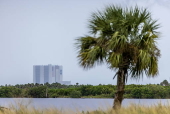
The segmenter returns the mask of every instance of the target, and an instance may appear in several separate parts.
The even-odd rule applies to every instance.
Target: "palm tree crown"
[[[110,66],[108,67],[115,70],[122,69],[128,69],[124,72],[127,77],[130,73],[132,78],[140,78],[140,76],[143,76],[143,73],[150,77],[156,76],[158,73],[158,59],[160,56],[160,51],[156,45],[156,41],[158,38],[159,32],[156,31],[159,27],[159,24],[157,24],[157,20],[153,20],[151,17],[151,13],[148,12],[147,9],[141,9],[136,6],[135,8],[122,8],[118,6],[111,5],[106,7],[105,11],[99,11],[92,14],[89,23],[89,28],[91,36],[88,35],[83,37],[78,37],[76,44],[78,51],[78,57],[80,65],[85,68],[89,68],[93,67],[98,64],[101,64],[105,62]]]

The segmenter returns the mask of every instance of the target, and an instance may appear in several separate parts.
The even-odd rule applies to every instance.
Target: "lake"
[[[112,107],[113,101],[113,99],[108,99],[86,98],[0,98],[0,106],[8,107],[12,104],[17,105],[15,104],[20,103],[28,106],[32,106],[38,108],[54,108],[54,107],[59,109],[63,109],[80,110],[85,110],[83,111],[90,110],[100,109],[104,110]],[[123,106],[127,106],[131,104],[131,103],[143,105],[155,105],[159,103],[161,103],[165,105],[167,105],[170,103],[170,99],[124,99],[122,104]]]

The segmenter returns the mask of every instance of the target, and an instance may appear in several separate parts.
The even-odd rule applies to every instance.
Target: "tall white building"
[[[62,66],[57,65],[53,65],[49,64],[50,65],[34,65],[33,68],[33,83],[36,83],[43,84],[47,82],[49,83],[49,84],[57,82],[63,84],[70,85],[71,83],[71,81],[63,81],[63,70]]]

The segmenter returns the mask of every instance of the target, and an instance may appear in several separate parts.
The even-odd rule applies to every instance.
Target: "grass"
[[[17,103],[14,105],[9,106],[9,108],[0,107],[0,114],[170,114],[170,105],[163,105],[160,103],[156,105],[148,106],[144,106],[132,104],[126,107],[122,107],[120,110],[116,110],[108,109],[104,111],[100,109],[92,111],[75,111],[68,109],[60,109],[60,110],[56,108],[52,107],[53,108],[36,108],[29,106],[29,103],[26,104],[22,102],[18,103]]]

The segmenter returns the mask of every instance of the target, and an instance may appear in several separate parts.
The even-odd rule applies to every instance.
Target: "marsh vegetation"
[[[37,108],[26,105],[21,103],[18,103],[14,105],[9,106],[11,107],[9,108],[0,108],[0,114],[170,114],[170,105],[166,105],[158,104],[150,106],[144,106],[133,104],[130,105],[126,107],[122,107],[122,108],[118,110],[114,110],[111,108],[106,109],[108,110],[102,110],[100,109],[92,111],[82,111],[66,109],[58,109],[53,107],[49,108]]]

